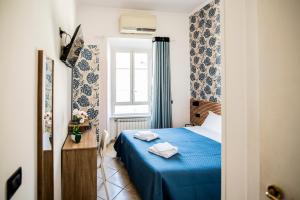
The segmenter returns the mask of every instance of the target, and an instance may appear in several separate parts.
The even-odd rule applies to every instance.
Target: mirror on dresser
[[[54,90],[53,92],[54,84],[53,86],[54,74],[54,60],[48,57],[43,50],[39,50],[38,53],[38,104],[37,123],[38,127],[37,144],[37,154],[38,183],[38,200],[53,200],[54,195],[53,188],[53,143],[54,139],[53,124],[53,98]]]

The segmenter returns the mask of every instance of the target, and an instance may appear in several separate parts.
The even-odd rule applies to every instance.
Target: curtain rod
[[[154,37],[152,41],[153,42],[159,41],[162,42],[170,42],[170,41],[169,37]]]

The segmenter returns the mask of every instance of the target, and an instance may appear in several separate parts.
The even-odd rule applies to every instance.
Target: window
[[[134,115],[149,114],[150,110],[149,101],[150,103],[151,69],[151,42],[150,44],[150,48],[133,48],[129,45],[127,47],[123,45],[122,48],[116,45],[113,49],[111,55],[112,82],[111,86],[112,102],[112,115]]]

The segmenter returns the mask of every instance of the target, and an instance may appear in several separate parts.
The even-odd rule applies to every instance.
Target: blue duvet
[[[166,200],[170,199],[175,200],[221,200],[221,144],[208,138],[195,133],[184,128],[172,128],[170,129],[156,129],[151,131],[158,133],[161,138],[150,142],[141,141],[133,137],[134,131],[123,131],[116,141],[114,147],[117,152],[117,156],[120,157],[139,193],[143,200]],[[179,148],[179,153],[168,159],[163,158],[148,152],[148,148],[156,143],[166,141]]]

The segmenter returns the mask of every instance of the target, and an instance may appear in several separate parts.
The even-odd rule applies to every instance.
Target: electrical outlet
[[[197,108],[200,104],[199,101],[193,101],[192,104],[193,106],[197,106]]]

